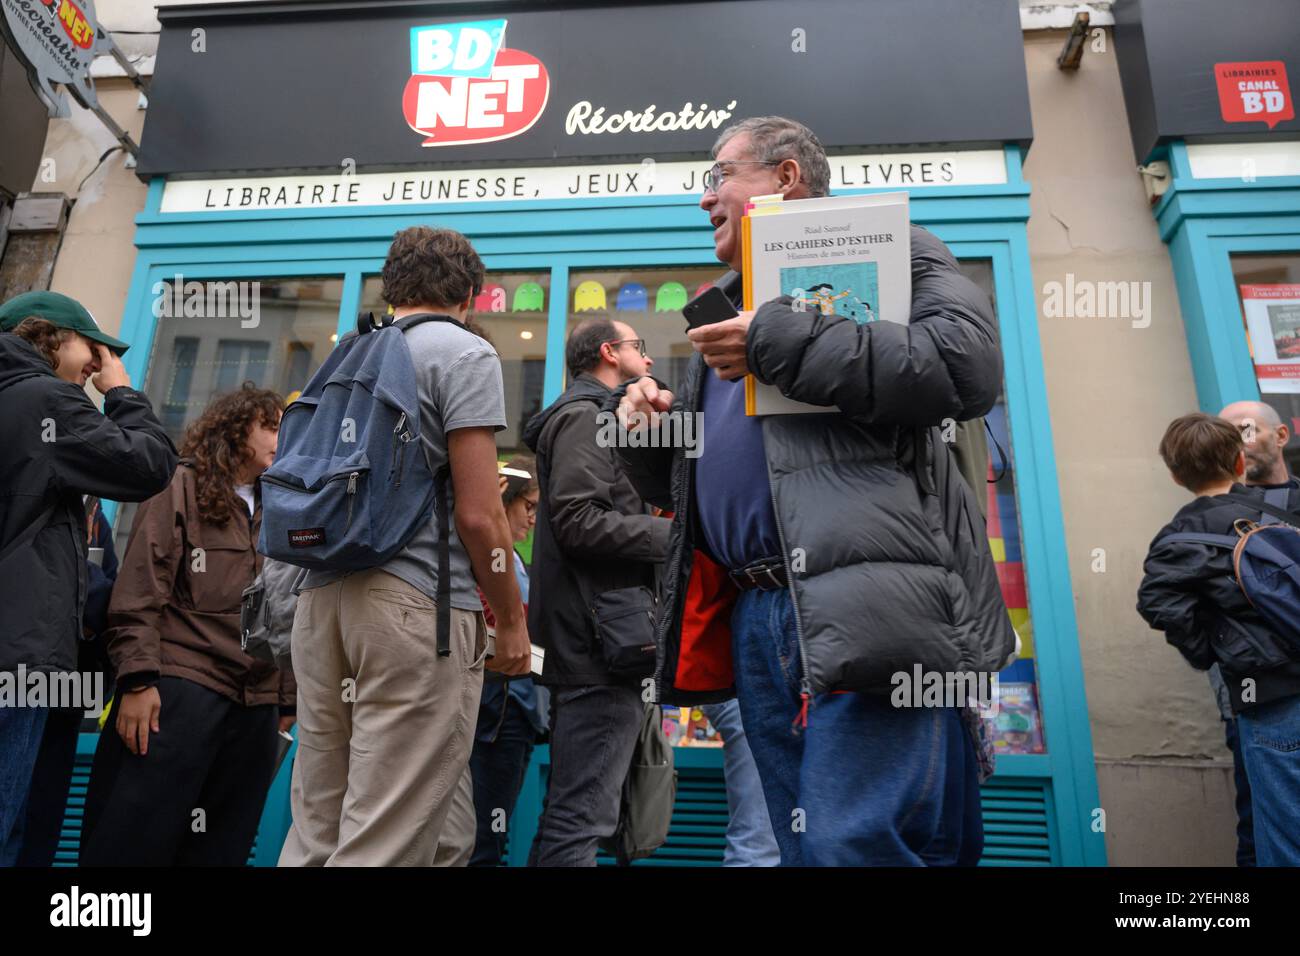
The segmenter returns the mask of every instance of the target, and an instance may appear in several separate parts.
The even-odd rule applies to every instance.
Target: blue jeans
[[[1260,705],[1237,715],[1239,744],[1249,780],[1252,801],[1256,860],[1259,866],[1300,866],[1300,769],[1300,695]]]
[[[1223,721],[1225,730],[1225,742],[1233,756],[1233,770],[1235,793],[1235,807],[1238,820],[1236,830],[1237,839],[1236,862],[1238,867],[1256,867],[1253,815],[1250,784],[1242,757],[1237,720],[1233,718]]]
[[[888,698],[849,693],[825,693],[812,700],[805,729],[794,726],[800,710],[800,656],[789,590],[742,592],[732,617],[733,650],[740,711],[760,777],[783,865],[851,866],[974,865],[982,854],[983,836],[976,753],[956,708],[893,708]]]
[[[599,841],[614,835],[619,821],[623,785],[626,779],[645,714],[640,688],[635,685],[555,687],[552,696],[550,743],[551,768],[543,808],[527,865],[531,866],[595,867]]]
[[[11,867],[16,864],[21,846],[29,791],[48,713],[47,708],[33,707],[0,707],[0,867]]]
[[[780,851],[773,833],[759,775],[744,731],[738,702],[734,699],[722,703],[702,706],[704,714],[721,735],[724,742],[724,770],[729,815],[723,866],[775,866],[780,864]]]
[[[469,761],[472,778],[476,823],[475,845],[468,866],[501,866],[507,838],[506,832],[499,832],[495,826],[499,810],[507,823],[512,817],[527,772],[537,735],[523,707],[515,698],[504,695],[503,711],[492,740],[476,739]]]

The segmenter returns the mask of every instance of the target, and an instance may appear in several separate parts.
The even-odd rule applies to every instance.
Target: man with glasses
[[[596,637],[592,607],[595,597],[615,589],[655,588],[657,567],[666,557],[670,520],[652,515],[620,467],[613,446],[598,439],[604,433],[597,412],[620,383],[646,375],[654,364],[636,332],[623,322],[592,317],[573,329],[565,350],[570,383],[563,395],[528,422],[523,439],[536,456],[540,487],[529,594],[529,630],[532,641],[546,650],[541,683],[552,689],[550,734],[551,770],[545,805],[528,862],[537,866],[594,866],[598,841],[613,835],[618,822],[622,787],[645,712],[639,677],[614,674],[607,666]]]
[[[912,307],[909,325],[818,316],[782,296],[734,318],[688,332],[696,353],[675,396],[649,377],[619,389],[610,405],[631,428],[640,424],[631,414],[701,413],[702,453],[693,463],[682,451],[628,442],[619,450],[625,467],[646,500],[675,514],[660,612],[658,692],[662,703],[703,704],[736,696],[783,865],[973,865],[983,849],[979,780],[990,768],[971,712],[958,706],[896,706],[890,690],[899,674],[951,675],[995,671],[1009,661],[1015,642],[973,496],[937,426],[974,419],[990,411],[1000,392],[1001,356],[991,302],[961,271],[949,250],[928,231],[911,227]],[[818,138],[802,124],[778,116],[741,120],[721,133],[700,205],[709,218],[717,258],[733,269],[715,283],[739,305],[742,221],[752,197],[777,193],[790,200],[828,195],[830,167]],[[749,372],[797,401],[835,407],[820,415],[745,416],[743,378]]]
[[[1300,482],[1290,475],[1284,456],[1291,433],[1274,408],[1263,402],[1242,401],[1228,404],[1217,416],[1236,426],[1242,435],[1246,466],[1244,485],[1264,488],[1265,502],[1285,508],[1290,488],[1300,487]],[[1232,754],[1234,763],[1235,804],[1237,819],[1237,866],[1256,866],[1252,794],[1242,755],[1238,721],[1231,708],[1231,696],[1217,664],[1207,671],[1225,729],[1225,742]]]

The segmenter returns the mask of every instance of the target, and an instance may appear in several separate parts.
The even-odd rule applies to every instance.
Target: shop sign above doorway
[[[33,87],[46,105],[51,117],[67,117],[70,112],[66,98],[54,88],[60,84],[68,88],[78,100],[88,107],[97,102],[89,67],[97,54],[108,52],[109,39],[99,31],[93,0],[0,0],[5,32],[12,46],[25,60]]]

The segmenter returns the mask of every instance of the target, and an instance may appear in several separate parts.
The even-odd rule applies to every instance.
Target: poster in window
[[[1250,340],[1255,370],[1261,393],[1300,393],[1300,284],[1242,284],[1240,288],[1246,325]]]

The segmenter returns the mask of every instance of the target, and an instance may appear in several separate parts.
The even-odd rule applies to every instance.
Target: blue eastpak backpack
[[[396,555],[429,520],[436,504],[438,524],[438,652],[449,655],[450,605],[450,568],[446,488],[447,467],[433,474],[421,443],[421,424],[416,373],[404,332],[425,321],[444,321],[465,327],[447,315],[419,314],[392,321],[363,312],[356,331],[347,333],[282,417],[275,460],[261,477],[262,521],[258,549],[265,556],[311,570],[345,572],[379,567]]]
[[[1248,521],[1240,524],[1236,535],[1222,535],[1181,532],[1165,536],[1161,541],[1189,541],[1224,548],[1233,552],[1234,573],[1239,586],[1249,602],[1280,638],[1300,650],[1300,526],[1300,516],[1285,510],[1289,489],[1268,489],[1263,502],[1247,495],[1227,494],[1228,498],[1261,513],[1263,519],[1257,524]]]

